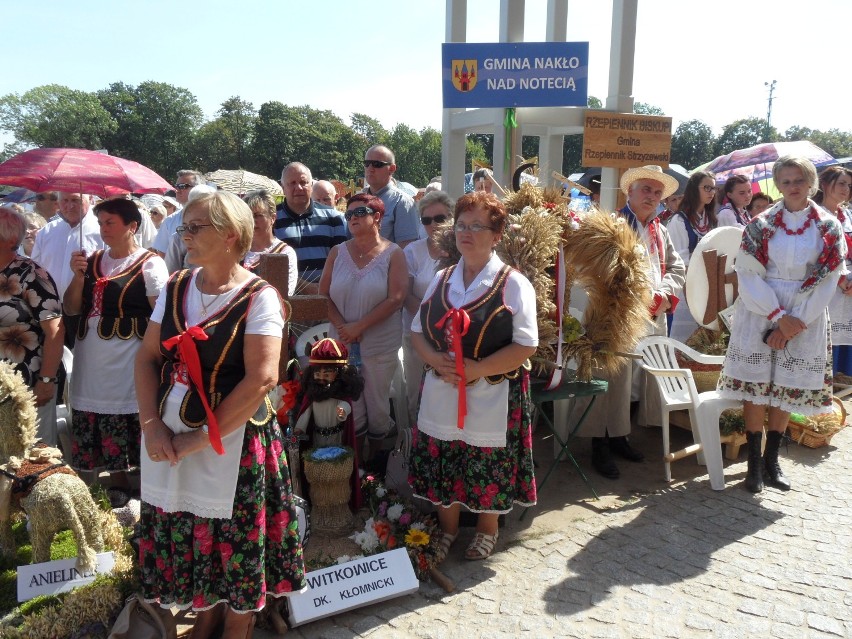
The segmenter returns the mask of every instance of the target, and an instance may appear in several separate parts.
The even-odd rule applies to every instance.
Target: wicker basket
[[[691,369],[696,388],[699,393],[716,390],[718,380],[721,373],[722,366],[714,364],[703,364],[690,359],[677,352],[676,356],[678,364],[681,368]]]
[[[801,445],[812,448],[820,448],[828,445],[834,435],[845,427],[847,412],[841,400],[837,398],[833,398],[833,413],[839,417],[839,427],[834,430],[827,432],[818,432],[805,425],[790,421],[788,425],[789,433],[792,440]],[[813,421],[808,419],[809,423]]]

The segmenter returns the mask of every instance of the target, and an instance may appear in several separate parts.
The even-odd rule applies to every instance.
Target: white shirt
[[[153,241],[150,247],[151,248],[165,255],[169,247],[172,235],[175,233],[175,229],[182,223],[182,216],[183,208],[176,210],[172,215],[165,218],[161,224]]]
[[[59,298],[62,299],[65,291],[70,284],[73,276],[70,266],[71,252],[81,250],[80,224],[72,226],[61,217],[50,222],[37,232],[32,252],[31,258],[50,273],[56,285]],[[99,249],[104,248],[96,216],[90,210],[82,219],[82,248],[88,255]]]
[[[458,387],[442,380],[431,371],[425,376],[417,427],[423,432],[443,441],[461,440],[474,446],[506,446],[506,429],[508,414],[508,396],[509,382],[505,380],[493,385],[482,379],[466,388],[467,412],[464,429],[457,428]],[[504,289],[503,302],[512,314],[512,342],[525,346],[538,346],[538,326],[536,316],[535,291],[530,283],[520,272],[512,271],[508,278]],[[456,308],[469,304],[483,296],[491,287],[503,264],[495,252],[484,268],[466,289],[463,282],[464,258],[460,260],[448,283],[448,301]],[[440,271],[424,295],[424,300],[430,299],[444,273]],[[423,333],[419,313],[412,320],[411,332]]]
[[[138,412],[138,408],[133,375],[128,373],[128,362],[132,363],[142,342],[137,338],[121,339],[117,336],[107,340],[100,338],[97,333],[101,315],[92,315],[80,320],[88,323],[88,329],[85,339],[77,339],[74,350],[74,366],[81,374],[71,375],[71,404],[73,409],[103,414],[132,414]],[[157,297],[169,278],[163,259],[153,255],[142,265],[147,297]],[[116,260],[110,257],[108,251],[104,254],[101,264],[101,270],[107,276],[123,271],[140,258],[146,249],[141,248],[125,258]]]

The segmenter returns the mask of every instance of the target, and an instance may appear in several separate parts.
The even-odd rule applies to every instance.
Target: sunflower
[[[407,546],[426,546],[430,541],[430,535],[424,531],[413,528],[407,532],[404,540]]]

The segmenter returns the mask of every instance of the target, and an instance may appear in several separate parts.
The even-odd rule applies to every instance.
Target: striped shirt
[[[287,208],[286,201],[277,206],[277,216],[273,231],[275,236],[291,245],[297,254],[300,277],[311,282],[319,281],[327,257],[332,247],[345,241],[347,236],[347,227],[343,214],[335,209],[312,201],[308,210],[300,216]]]

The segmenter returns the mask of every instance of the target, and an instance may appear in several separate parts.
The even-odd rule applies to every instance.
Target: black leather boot
[[[746,489],[753,493],[758,493],[762,492],[764,488],[763,475],[763,460],[761,454],[762,432],[746,432],[748,451],[748,468],[745,483]]]
[[[780,444],[783,437],[783,433],[776,431],[768,431],[764,456],[764,469],[766,484],[784,491],[790,490],[791,484],[782,471],[779,464],[778,459]]]
[[[621,473],[612,458],[612,457],[607,439],[602,437],[594,437],[592,440],[592,464],[596,471],[604,477],[611,479],[618,479]]]

